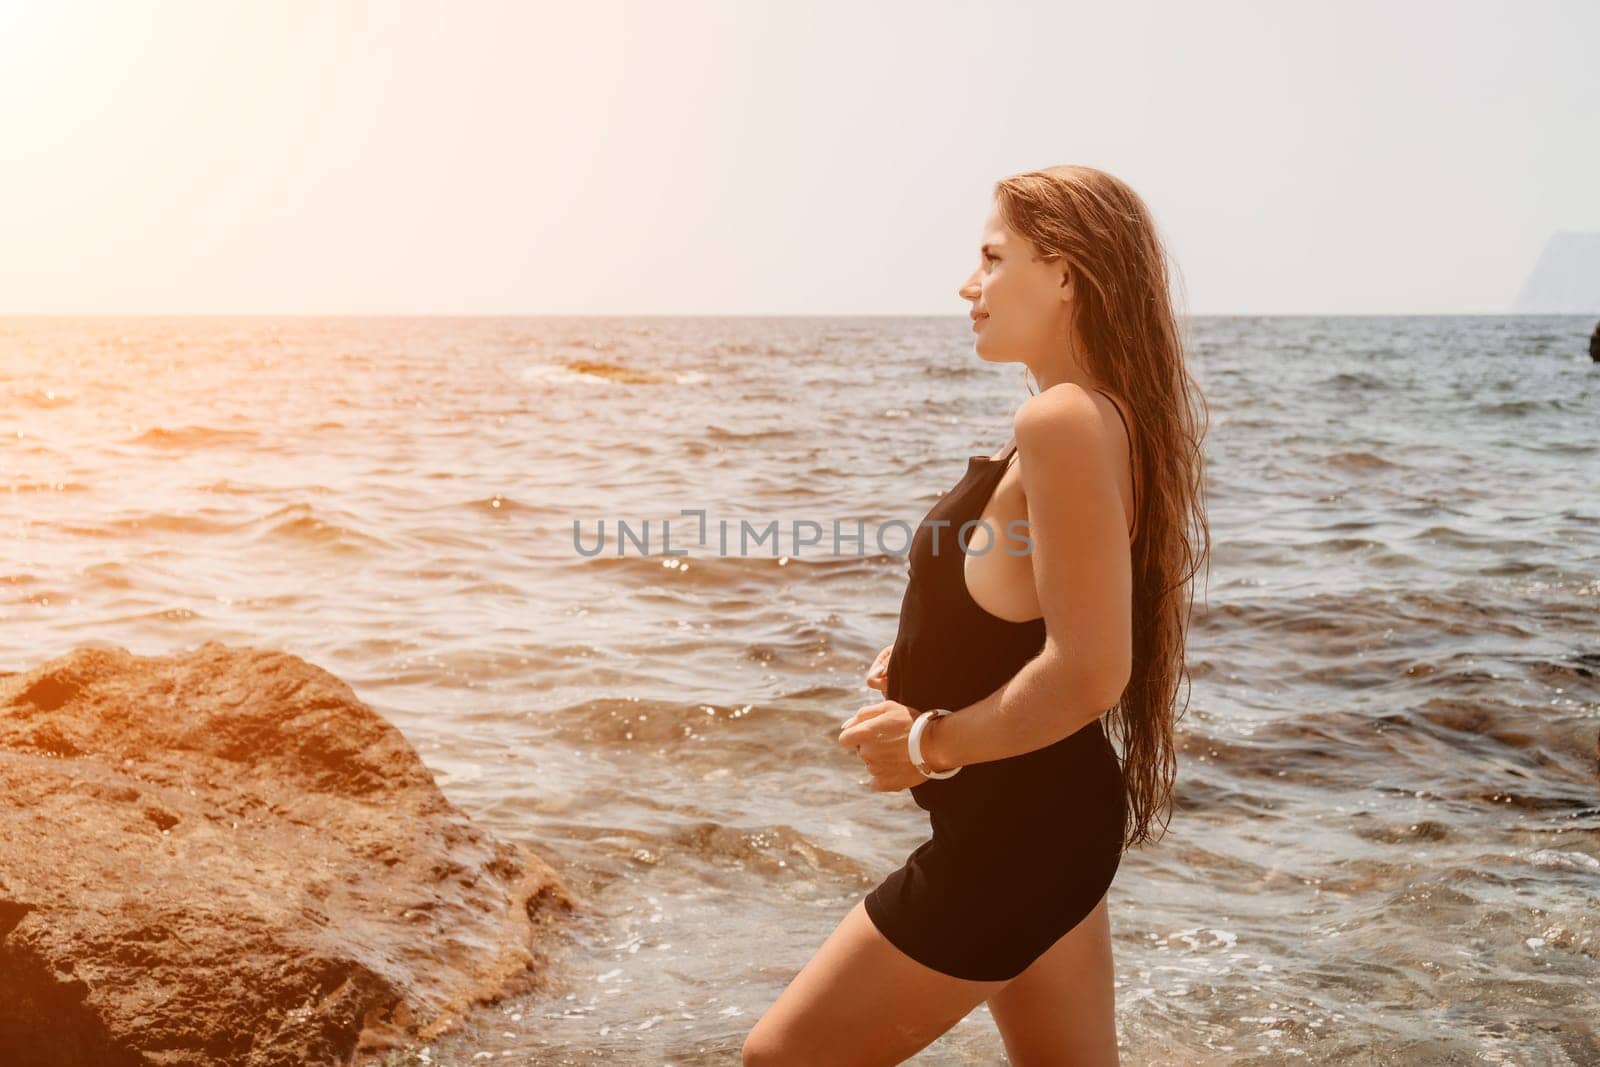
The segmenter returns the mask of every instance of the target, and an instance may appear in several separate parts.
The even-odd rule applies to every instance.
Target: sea
[[[736,1064],[745,1034],[850,908],[929,835],[909,792],[877,793],[836,737],[843,719],[880,698],[863,676],[894,635],[906,576],[903,533],[964,473],[968,456],[997,451],[1027,390],[1020,366],[979,359],[965,317],[52,317],[0,316],[0,670],[24,671],[85,644],[167,655],[210,641],[288,651],[335,674],[406,735],[454,805],[547,860],[593,909],[559,931],[546,991],[493,1003],[407,1063]],[[1185,321],[1188,365],[1204,394],[1209,565],[1195,577],[1175,804],[1161,841],[1127,852],[1110,893],[1122,1061],[1128,1064],[1600,1064],[1600,370],[1585,350],[1592,320],[1568,316],[1196,317]],[[911,1061],[931,1065],[1006,1062],[992,1016],[982,1005]]]

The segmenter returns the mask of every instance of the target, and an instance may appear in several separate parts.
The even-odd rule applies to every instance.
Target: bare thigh
[[[923,1049],[1006,984],[958,979],[929,968],[910,958],[881,935],[859,900],[747,1035],[743,1048],[744,1065],[822,1064],[857,1067],[898,1064]]]
[[[1077,925],[1020,974],[989,999],[988,1005],[1003,1038],[1012,1067],[1098,1067],[1118,1064],[1115,1012],[1114,968],[1107,898],[1103,897],[1094,909]]]

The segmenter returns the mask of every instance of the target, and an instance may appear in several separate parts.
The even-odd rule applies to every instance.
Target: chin
[[[1014,359],[993,351],[991,346],[985,345],[984,340],[981,336],[974,341],[974,351],[982,361],[996,364],[1014,362]]]

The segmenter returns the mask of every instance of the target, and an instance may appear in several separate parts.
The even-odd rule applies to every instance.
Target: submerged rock
[[[567,361],[566,368],[574,372],[630,384],[670,383],[676,380],[670,375],[656,372],[625,367],[617,364],[583,359]]]
[[[543,988],[542,930],[578,904],[550,866],[523,848],[491,837],[445,799],[409,742],[336,677],[290,654],[210,643],[171,657],[137,657],[122,649],[82,648],[25,673],[0,676],[0,1063],[97,1065],[344,1064],[360,1049],[384,1048],[449,1032],[474,1003]]]

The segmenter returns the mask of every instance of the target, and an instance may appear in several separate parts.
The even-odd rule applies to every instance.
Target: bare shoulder
[[[1020,453],[1052,459],[1075,457],[1080,461],[1103,448],[1102,420],[1096,401],[1086,389],[1067,381],[1030,397],[1020,406],[1013,419],[1013,430]]]

